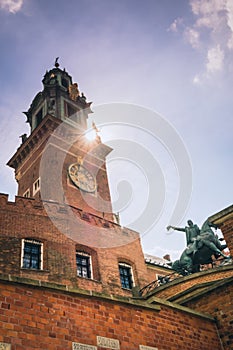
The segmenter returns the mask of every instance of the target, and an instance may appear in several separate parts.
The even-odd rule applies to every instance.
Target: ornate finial
[[[55,63],[54,64],[57,69],[59,67],[59,63],[58,62],[59,58],[58,56],[55,60]]]

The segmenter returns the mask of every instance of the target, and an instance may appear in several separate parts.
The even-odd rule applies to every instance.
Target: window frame
[[[36,179],[33,183],[33,196],[35,196],[35,195],[39,190],[40,192],[40,185],[41,181],[40,177]]]
[[[73,117],[74,118],[79,111],[77,109],[76,105],[75,105],[69,101],[65,100],[64,101],[64,116],[67,118]]]
[[[76,269],[77,277],[79,277],[89,279],[93,279],[92,259],[90,254],[77,250],[76,251]],[[86,259],[87,263],[88,264],[78,264],[77,259],[78,256],[83,258]],[[87,269],[87,275],[79,274],[78,271],[78,266],[82,267],[81,268],[82,273],[85,266]]]
[[[29,188],[23,193],[23,197],[28,198],[30,198],[30,188]]]
[[[22,239],[21,254],[21,268],[29,270],[39,271],[43,270],[43,242],[40,241],[35,239],[30,239],[24,238],[26,239]],[[32,245],[36,245],[40,246],[40,250],[38,254],[39,254],[38,259],[38,268],[32,267],[30,264],[30,267],[28,267],[24,266],[25,258],[26,254],[25,253],[25,242],[26,244],[28,243]],[[30,256],[30,263],[31,265],[32,254]]]
[[[123,262],[119,262],[118,265],[120,279],[121,287],[124,289],[129,290],[133,290],[131,289],[135,286],[134,279],[133,270],[132,266],[128,263]],[[125,275],[124,276],[121,272],[121,269],[127,270],[127,274]],[[129,286],[128,288],[126,285],[125,277],[126,279],[127,277],[127,282]]]

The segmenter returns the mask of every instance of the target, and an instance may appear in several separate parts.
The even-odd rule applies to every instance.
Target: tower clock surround
[[[71,180],[77,188],[78,188],[83,191],[93,193],[96,191],[97,186],[95,177],[81,164],[77,162],[72,164],[68,167],[68,174]]]

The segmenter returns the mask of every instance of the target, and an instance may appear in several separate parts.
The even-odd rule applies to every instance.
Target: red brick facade
[[[90,222],[82,219],[82,211],[76,210],[79,220],[75,221],[76,227],[71,224],[69,228],[72,232],[72,237],[76,237],[76,240],[70,238],[64,234],[64,225],[67,229],[67,213],[63,206],[55,203],[50,204],[52,205],[50,215],[55,215],[60,224],[61,231],[55,227],[44,209],[41,201],[20,197],[16,197],[16,202],[8,202],[7,195],[0,195],[0,225],[1,229],[0,246],[0,265],[1,273],[29,277],[33,276],[43,281],[53,281],[59,283],[71,285],[82,288],[110,294],[133,295],[130,291],[121,289],[121,285],[118,266],[119,262],[125,262],[132,266],[135,285],[139,289],[151,281],[147,275],[147,269],[145,264],[139,237],[137,233],[126,228],[122,228],[118,225],[112,222],[108,222],[108,227],[105,227],[106,220],[90,214],[88,216]],[[29,238],[38,240],[43,243],[43,270],[33,270],[21,268],[21,259],[22,239],[27,239]],[[93,275],[93,279],[89,280],[77,277],[77,270],[75,258],[76,251],[83,251],[91,255],[92,259]],[[98,247],[98,240],[102,240],[102,235],[111,237],[111,243],[109,248]],[[88,245],[78,243],[78,237],[85,233],[85,238]],[[76,225],[80,222],[80,228]],[[77,234],[73,233],[76,228]],[[98,238],[98,229],[100,233]]]
[[[229,265],[221,266],[216,266],[215,268],[178,279],[174,280],[168,284],[157,288],[151,293],[147,300],[152,302],[160,298],[186,306],[194,310],[208,314],[215,318],[216,322],[216,326],[220,337],[223,349],[228,350],[233,350],[233,267],[230,261]],[[232,257],[233,253],[233,207],[231,206],[208,218],[220,227]]]
[[[225,350],[233,350],[233,305],[232,307],[233,300],[233,276],[232,278],[222,282],[222,284],[210,286],[206,294],[200,295],[192,299],[194,300],[187,301],[184,305],[196,310],[212,315],[217,321],[217,326],[222,343]]]
[[[139,345],[149,346],[164,350],[173,350],[178,349],[187,350],[191,349],[196,350],[222,350],[216,330],[215,321],[205,318],[193,313],[161,303],[154,306],[135,300],[130,301],[113,299],[75,293],[70,293],[42,287],[1,282],[0,294],[0,342],[11,343],[11,350],[29,350],[34,349],[55,350],[72,349],[72,342],[96,346],[96,336],[118,339],[121,350],[134,350],[139,349]],[[104,349],[98,346],[99,350]]]
[[[23,196],[28,189],[30,198],[35,198],[42,197],[43,200],[52,200],[61,203],[66,203],[97,215],[102,215],[105,211],[105,218],[113,220],[112,210],[108,180],[106,172],[105,157],[112,150],[100,142],[98,138],[94,141],[88,142],[83,135],[76,137],[72,140],[72,134],[75,129],[68,124],[62,123],[54,117],[47,115],[40,124],[20,147],[8,163],[11,167],[15,168],[15,174],[18,184],[18,195]],[[96,196],[79,190],[76,186],[73,185],[67,173],[69,165],[76,162],[79,156],[83,159],[85,167],[92,173],[96,174],[97,192]],[[37,179],[40,179],[40,191],[35,192],[34,185]],[[104,201],[104,207],[98,206],[98,195]]]
[[[233,205],[232,205],[227,208],[210,217],[211,221],[219,226],[222,232],[227,245],[229,250],[230,250],[230,255],[233,256]]]
[[[32,133],[23,143],[8,163],[15,171],[19,186],[18,195],[13,202],[8,202],[8,195],[0,194],[0,348],[15,350],[29,350],[33,349],[52,350],[72,350],[72,343],[77,343],[77,349],[153,350],[222,350],[221,337],[225,349],[230,350],[232,343],[232,287],[231,280],[233,273],[232,265],[221,267],[175,280],[163,286],[157,287],[150,295],[140,296],[139,290],[151,282],[162,269],[146,265],[138,233],[120,226],[112,212],[105,159],[111,149],[102,144],[97,135],[94,143],[86,143],[83,134],[85,130],[90,104],[69,94],[69,87],[72,83],[72,78],[57,67],[46,73],[43,80],[44,90],[35,97],[26,115],[31,127]],[[95,191],[84,191],[73,183],[68,175],[69,165],[77,162],[85,166],[95,177],[97,185]],[[232,230],[232,209],[229,208],[212,219],[221,225],[221,229],[233,256]],[[25,245],[31,243],[41,253],[37,253],[38,267],[24,265]],[[90,275],[78,275],[77,255],[85,260],[88,256]],[[75,129],[69,118],[72,111],[81,112],[80,125],[76,131],[79,137],[74,139]],[[98,342],[98,337],[108,338],[109,346],[101,346]],[[122,266],[125,274],[129,273],[130,286],[124,285],[124,276],[121,271]],[[48,140],[57,127],[59,131],[48,145]],[[31,198],[24,198],[26,190]],[[35,181],[40,180],[35,192]],[[59,129],[61,124],[65,124],[65,128]]]

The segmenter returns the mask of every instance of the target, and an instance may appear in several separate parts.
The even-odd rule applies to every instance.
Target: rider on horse
[[[167,227],[168,230],[172,228],[173,230],[181,231],[186,233],[187,246],[183,252],[179,260],[175,261],[173,264],[173,268],[179,272],[185,271],[191,273],[199,269],[199,265],[204,263],[209,263],[213,254],[217,256],[221,255],[225,258],[229,259],[229,257],[223,254],[222,250],[226,248],[226,245],[222,245],[217,235],[215,235],[211,228],[212,226],[217,230],[217,226],[213,224],[208,220],[205,221],[200,231],[198,226],[193,224],[192,220],[188,220],[188,225],[184,228],[175,227],[171,225]]]

